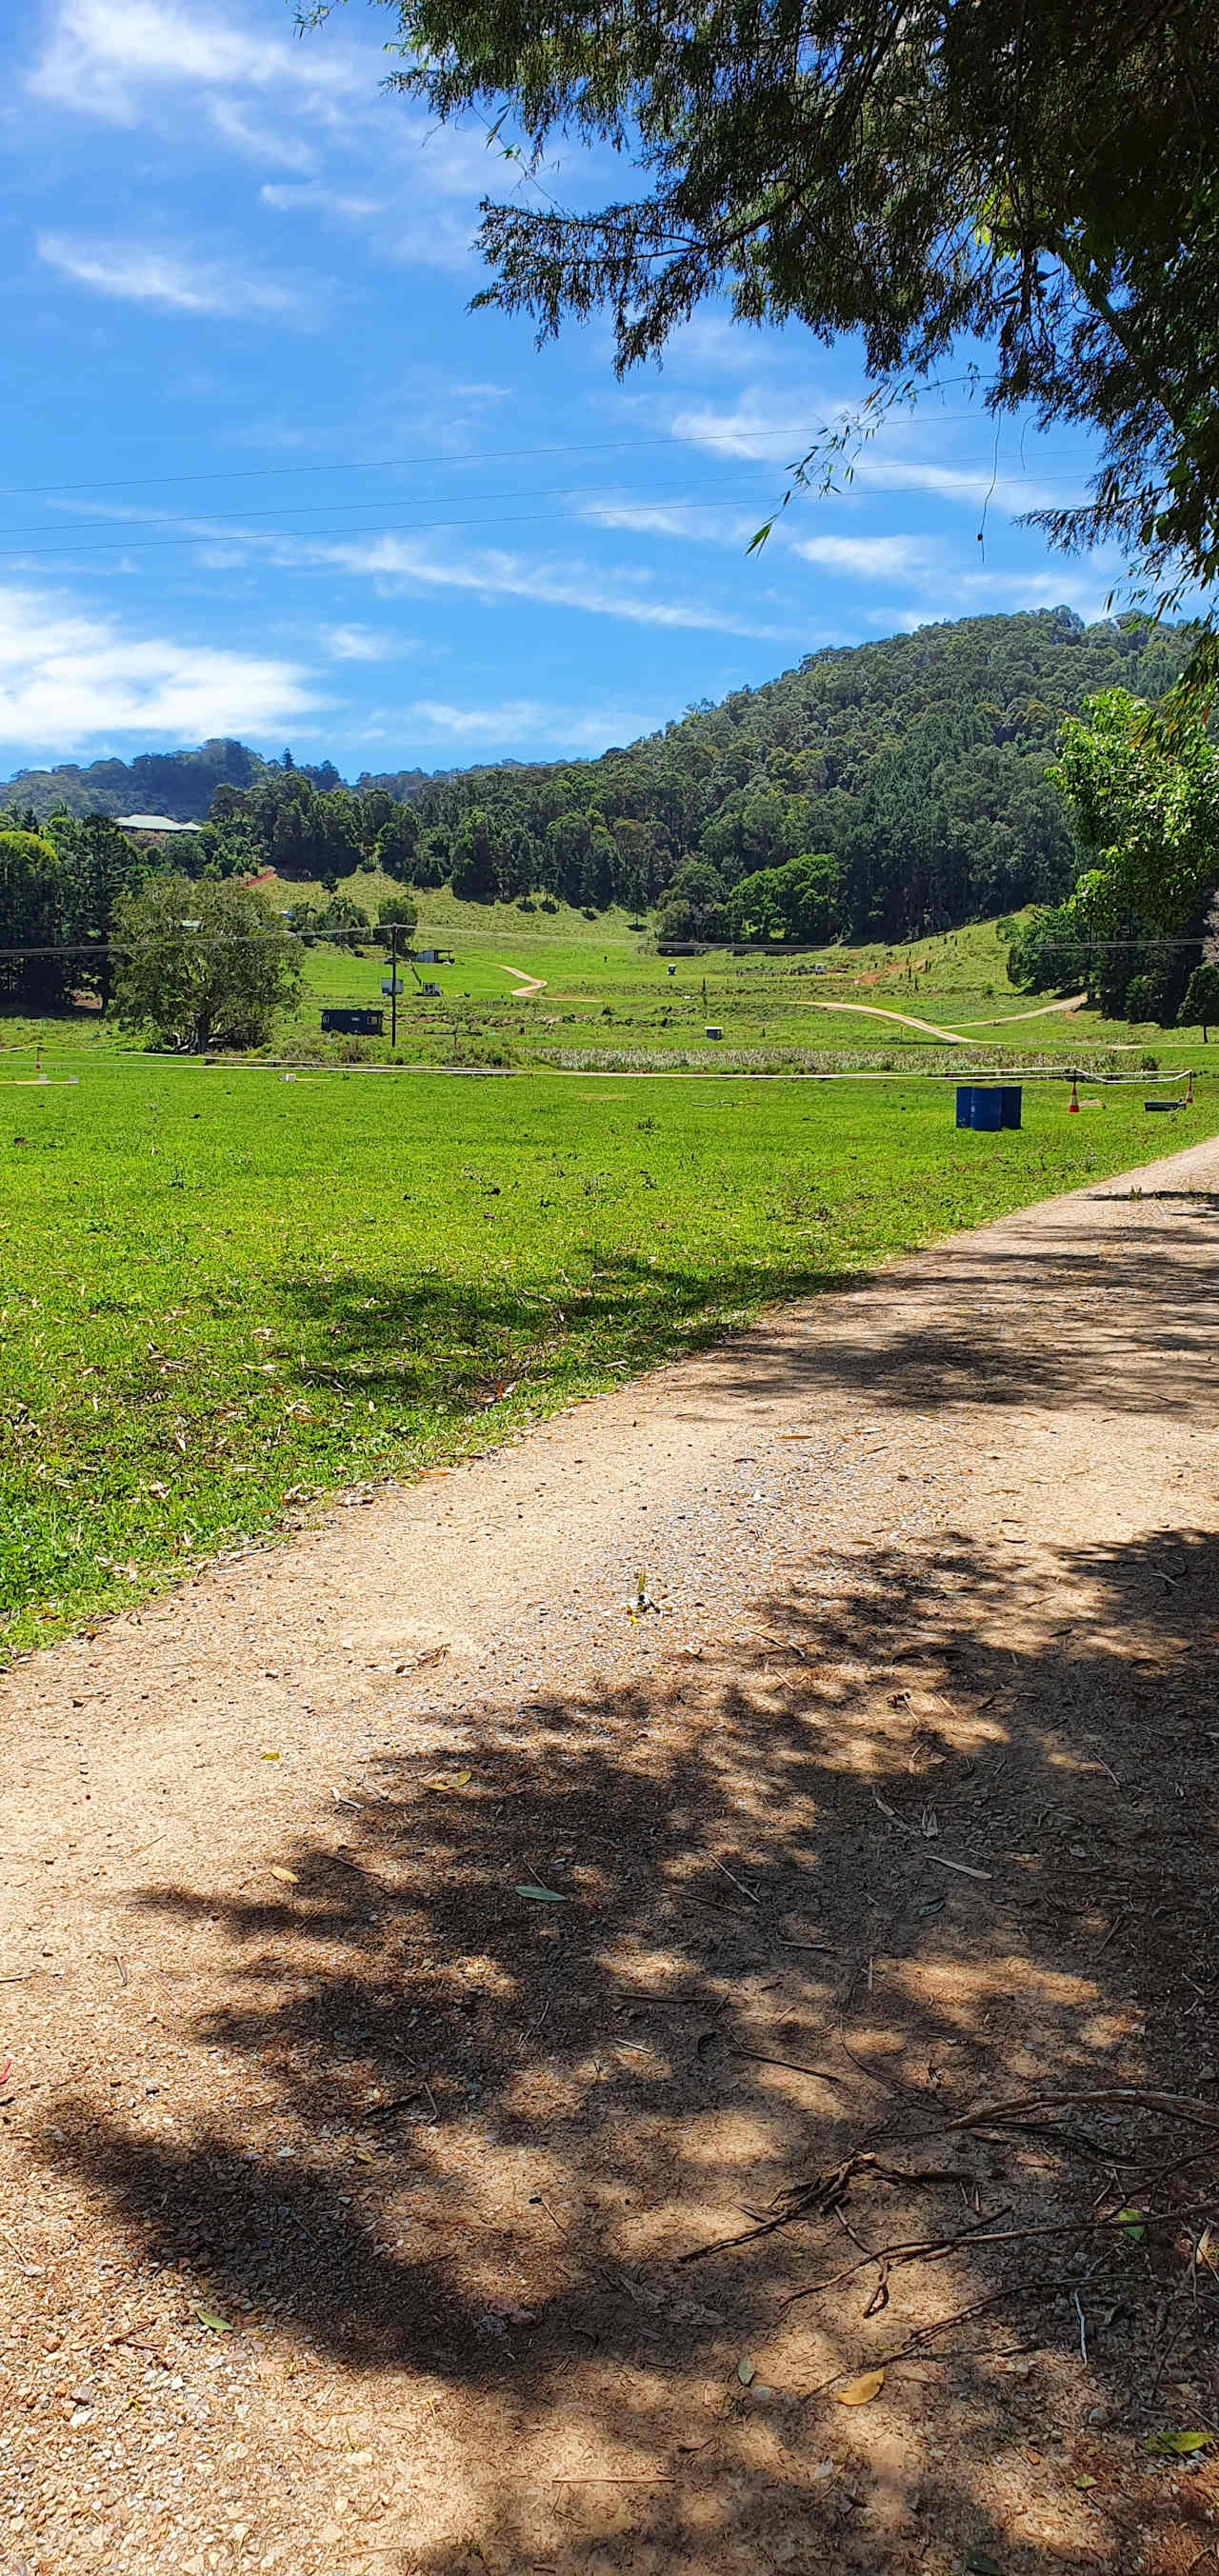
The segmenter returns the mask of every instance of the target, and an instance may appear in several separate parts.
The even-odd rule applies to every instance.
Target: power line
[[[309,464],[199,469],[184,473],[82,479],[42,485],[0,486],[0,498],[53,496],[65,493],[144,488],[148,489],[236,480],[265,480],[334,473],[397,472],[407,468],[488,463],[503,458],[636,452],[671,446],[679,433],[672,429],[646,438],[577,441],[459,451],[439,451],[417,455],[362,459],[340,458]],[[751,427],[748,434],[753,441],[769,441],[781,447],[799,446],[803,432],[793,438],[787,430],[768,431]],[[978,411],[967,409],[936,414],[940,420],[978,419]],[[971,381],[961,376],[924,389],[929,394]]]
[[[123,523],[132,529],[172,527],[205,541],[215,533],[234,530],[248,534],[263,533],[250,527],[248,513],[238,517],[190,516],[167,513],[133,516]],[[588,496],[591,507],[604,509],[657,506],[708,507],[733,497],[731,491],[709,490],[704,494],[653,492]],[[560,499],[585,490],[580,484],[531,490],[488,491],[478,496],[485,501]],[[340,507],[321,501],[279,506],[260,515],[275,518],[293,517],[322,508]],[[0,539],[43,533],[47,524],[45,518],[24,528],[0,526]],[[114,514],[107,513],[98,518],[81,517],[74,525],[86,530],[115,524]],[[373,502],[366,500],[341,507],[341,515],[375,506]],[[426,526],[479,524],[462,520],[423,522]]]

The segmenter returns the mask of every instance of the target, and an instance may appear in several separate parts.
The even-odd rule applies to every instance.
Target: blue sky
[[[863,385],[852,348],[821,349],[807,333],[746,333],[710,311],[675,339],[664,367],[615,382],[608,331],[596,323],[538,352],[528,323],[466,310],[482,274],[470,247],[478,199],[523,184],[478,128],[439,130],[381,86],[388,13],[351,7],[302,41],[282,0],[180,9],[161,0],[40,0],[9,19],[3,243],[10,392],[0,420],[0,765],[170,747],[222,733],[360,770],[596,752],[678,716],[690,702],[769,677],[823,643],[853,643],[944,617],[1064,602],[1100,616],[1120,569],[1112,560],[1064,562],[1014,516],[1082,490],[1090,460],[1083,438],[990,424],[959,382],[890,426],[844,496],[794,502],[765,551],[747,558],[747,538],[784,491],[786,465]],[[564,166],[557,156],[546,184],[594,192],[611,173]]]

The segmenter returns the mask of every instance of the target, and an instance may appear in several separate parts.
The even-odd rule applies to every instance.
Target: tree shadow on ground
[[[1212,1402],[1214,1371],[1213,1315],[1219,1294],[1219,1244],[1211,1240],[1187,1263],[1181,1259],[1177,1228],[1143,1221],[1128,1242],[1085,1253],[1055,1247],[1031,1227],[1027,1252],[979,1233],[946,1249],[938,1272],[935,1253],[920,1256],[918,1303],[907,1313],[901,1297],[900,1272],[850,1284],[859,1299],[858,1334],[819,1341],[813,1316],[803,1338],[760,1325],[751,1336],[742,1393],[806,1391],[812,1405],[824,1387],[853,1387],[871,1404],[924,1413],[966,1404],[1040,1403],[1118,1415],[1150,1412],[1193,1419]],[[1046,1341],[1047,1309],[1054,1337]]]
[[[714,1272],[628,1251],[599,1252],[579,1247],[585,1267],[576,1277],[555,1276],[526,1289],[495,1276],[413,1275],[395,1286],[379,1273],[345,1271],[332,1282],[294,1276],[278,1282],[278,1292],[297,1329],[285,1336],[280,1363],[304,1391],[322,1385],[363,1397],[435,1404],[439,1395],[461,1410],[497,1375],[542,1390],[613,1364],[616,1373],[640,1373],[663,1358],[723,1342],[732,1316],[783,1297],[815,1297],[853,1283],[858,1274],[785,1259],[748,1261]],[[314,1337],[314,1357],[301,1359],[300,1327]]]
[[[447,2576],[470,2565],[653,2568],[922,2566],[926,2549],[1000,2551],[1004,2569],[1156,2566],[1157,2525],[1207,2548],[1208,2472],[1174,2492],[1138,2449],[1173,2383],[1173,2422],[1217,2416],[1219,2292],[1198,2247],[1214,2197],[1213,1936],[1219,1879],[1211,1822],[1219,1541],[1179,1531],[1024,1560],[962,1540],[814,1557],[728,1638],[668,1659],[631,1684],[469,1710],[436,1730],[446,1750],[372,1757],[333,1814],[283,1856],[292,1878],[234,1888],[225,1903],[177,1884],[148,1887],[143,1908],[178,1927],[201,1974],[191,2052],[248,2076],[240,2117],[201,2113],[154,2137],[82,2098],[41,2144],[158,2257],[223,2301],[250,2300],[270,2339],[325,2354],[368,2383],[388,2411],[422,2382],[470,2405],[470,2447],[446,2535],[384,2547],[379,2564]],[[1062,2495],[1042,2535],[1004,2512],[996,2455],[1032,2439],[1056,2442]],[[885,2398],[847,2421],[822,2384],[889,2360]],[[1130,2475],[1100,2466],[1099,2397]],[[748,2350],[767,2391],[755,2397],[735,2368]]]

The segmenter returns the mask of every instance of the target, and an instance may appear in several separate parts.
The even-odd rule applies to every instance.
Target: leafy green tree
[[[60,1006],[72,989],[76,960],[54,952],[70,939],[73,926],[70,879],[50,836],[22,829],[0,828],[0,917],[5,925],[5,947],[23,953],[0,958],[0,989],[7,1000],[33,1010]]]
[[[1143,930],[1171,933],[1187,920],[1219,875],[1219,759],[1199,718],[1189,717],[1169,731],[1150,723],[1148,707],[1124,690],[1115,688],[1089,699],[1084,714],[1065,723],[1059,757],[1048,774],[1067,799],[1077,846],[1089,865],[1071,897],[1069,910],[1078,928],[1103,936],[1117,936],[1131,918]]]
[[[658,927],[662,937],[681,940],[723,939],[730,932],[724,899],[724,884],[719,872],[706,860],[690,858],[679,868],[673,878],[660,913]]]
[[[728,910],[735,936],[761,938],[780,937],[791,940],[817,942],[830,938],[841,924],[842,876],[837,861],[828,854],[803,854],[782,866],[759,871],[741,880],[731,893]]]
[[[1001,934],[1008,938],[1007,972],[1010,983],[1026,993],[1074,993],[1089,985],[1089,945],[1066,908],[1040,907],[1024,922],[1000,925]]]
[[[419,833],[417,819],[412,809],[406,805],[390,803],[388,812],[378,825],[375,844],[377,862],[385,874],[404,882],[410,878],[418,846]],[[366,807],[371,800],[365,798]]]
[[[571,212],[541,193],[485,207],[480,240],[493,276],[480,301],[532,314],[543,333],[607,310],[621,369],[656,354],[705,299],[724,296],[743,323],[800,321],[824,341],[858,332],[874,384],[859,421],[816,442],[823,466],[960,353],[981,364],[981,395],[994,413],[1033,405],[1041,421],[1081,422],[1101,436],[1101,462],[1088,502],[1039,513],[1052,536],[1068,546],[1116,540],[1168,594],[1219,572],[1219,58],[1209,0],[905,0],[769,0],[658,13],[646,0],[564,10],[537,0],[381,0],[396,23],[394,84],[445,120],[473,111],[521,134],[508,157],[528,162],[571,133],[597,156],[609,148],[627,165],[625,188],[600,210]]]
[[[497,894],[496,843],[490,819],[483,807],[475,805],[467,812],[453,846],[452,891],[462,899],[482,903],[493,903]]]
[[[151,865],[148,850],[138,848],[108,815],[96,814],[85,817],[57,819],[47,827],[63,872],[68,936],[75,947],[96,948],[96,960],[86,955],[78,961],[74,980],[79,988],[97,991],[103,1012],[108,1008],[113,985],[112,938],[116,907],[123,895],[139,887]]]
[[[278,1014],[292,1006],[302,975],[302,953],[266,894],[230,880],[208,883],[176,873],[157,876],[139,892],[123,896],[116,909],[115,934],[122,951],[114,998],[117,1017],[126,1028],[152,1031],[159,1045],[200,1054],[212,1045],[243,1049],[265,1044]]]
[[[408,943],[416,928],[418,919],[418,907],[404,891],[382,899],[378,908],[377,926],[379,932],[396,928],[399,933],[399,949]],[[387,939],[383,944],[390,945]]]
[[[1204,1043],[1208,1042],[1209,1025],[1219,1023],[1219,963],[1203,962],[1194,968],[1178,1012],[1178,1024],[1184,1027],[1201,1026]]]

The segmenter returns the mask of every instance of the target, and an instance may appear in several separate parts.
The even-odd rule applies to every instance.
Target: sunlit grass
[[[1088,1118],[1067,1118],[1063,1088],[1026,1092],[1024,1131],[987,1138],[955,1130],[951,1086],[465,1078],[362,1069],[289,1079],[267,1066],[208,1067],[97,1052],[74,1086],[0,1088],[0,1412],[4,1431],[0,1633],[10,1648],[51,1636],[245,1534],[267,1529],[311,1495],[369,1476],[405,1475],[501,1436],[571,1397],[713,1336],[773,1298],[804,1291],[939,1234],[1165,1150],[1134,1092],[1110,1093]],[[1208,1086],[1187,1133],[1206,1132]]]

